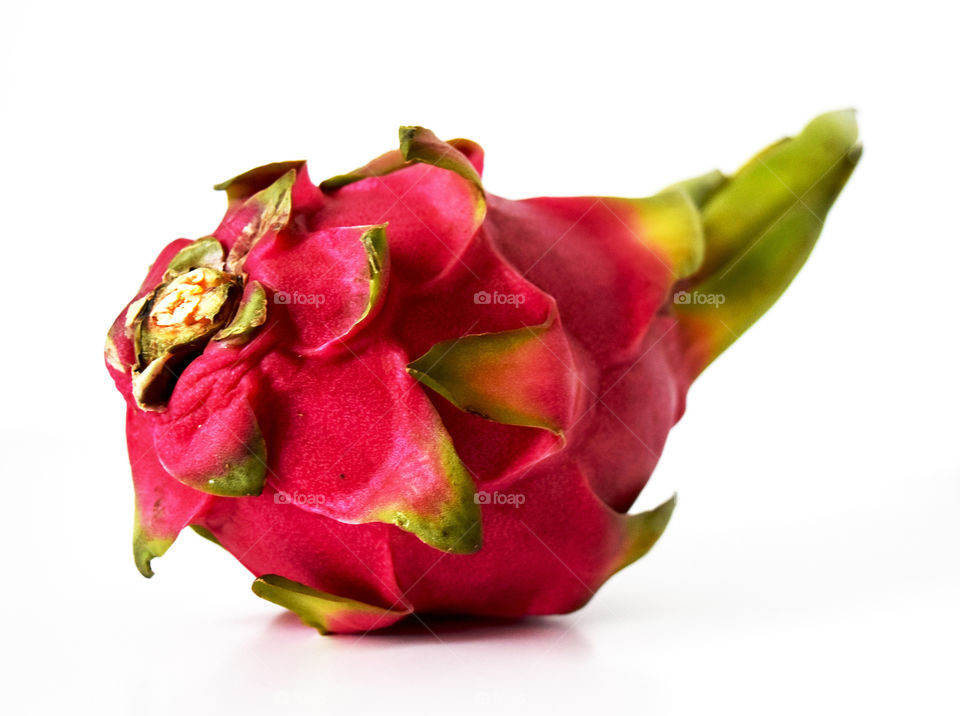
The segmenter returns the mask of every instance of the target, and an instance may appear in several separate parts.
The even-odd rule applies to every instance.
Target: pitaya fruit
[[[644,199],[593,197],[505,200],[486,192],[481,183],[482,149],[468,140],[441,141],[421,126],[400,129],[400,146],[355,171],[312,185],[304,161],[261,166],[217,186],[228,195],[228,213],[210,237],[175,240],[160,253],[135,297],[110,329],[105,352],[108,368],[127,404],[127,439],[136,495],[135,560],[144,576],[188,524],[229,551],[255,574],[254,593],[296,612],[321,632],[355,632],[385,627],[414,612],[506,616],[570,612],[582,606],[611,575],[644,555],[662,535],[675,505],[672,499],[649,512],[626,514],[654,470],[669,430],[682,415],[689,383],[773,303],[806,260],[833,202],[861,153],[852,111],[819,116],[797,136],[766,148],[730,178],[715,171]]]

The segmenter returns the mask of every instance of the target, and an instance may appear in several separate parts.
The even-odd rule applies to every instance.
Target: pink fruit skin
[[[133,397],[130,367],[138,361],[123,311],[110,331],[109,370],[127,403],[128,448],[134,476],[140,540],[158,556],[187,524],[203,528],[258,577],[276,575],[367,608],[335,607],[324,623],[328,631],[362,631],[386,626],[412,612],[514,617],[568,612],[584,605],[610,576],[645,551],[636,521],[627,511],[649,479],[671,428],[683,414],[687,389],[705,362],[696,356],[690,331],[665,307],[680,277],[629,201],[595,197],[506,200],[478,189],[484,154],[473,142],[457,140],[442,147],[441,162],[403,162],[386,172],[334,186],[312,184],[303,163],[290,163],[295,171],[287,221],[269,229],[247,254],[241,270],[267,292],[266,320],[245,344],[213,341],[181,372],[165,410],[143,411]],[[440,343],[455,353],[462,338],[471,387],[515,410],[493,420],[460,407],[407,368]],[[234,464],[261,436],[266,452],[266,478],[260,494],[228,498],[203,491],[203,477],[220,463]],[[287,165],[241,181],[214,236],[228,253],[250,223],[250,196],[273,183]],[[381,291],[376,297],[361,234],[369,226],[384,226],[389,257],[380,268]],[[171,259],[190,242],[180,239],[161,252],[134,300],[158,286]],[[477,526],[443,521],[463,501],[479,503]],[[509,331],[533,337],[483,353],[484,335]],[[470,479],[456,481],[458,455]]]
[[[187,523],[204,527],[255,575],[278,574],[316,589],[392,610],[510,617],[567,612],[581,607],[619,565],[629,537],[624,515],[651,475],[669,430],[682,414],[691,372],[684,370],[682,339],[668,318],[654,316],[674,283],[667,268],[604,200],[593,198],[507,200],[486,194],[487,212],[480,228],[474,225],[477,201],[467,181],[451,171],[422,163],[325,193],[310,183],[305,166],[298,170],[291,219],[285,231],[269,234],[251,252],[243,269],[269,291],[325,296],[323,305],[270,303],[266,326],[242,349],[211,342],[179,379],[166,412],[145,412],[132,399],[130,372],[107,366],[128,403],[128,439],[141,523],[152,536],[172,539]],[[555,312],[568,359],[548,367],[563,399],[565,441],[543,428],[500,423],[463,411],[410,377],[404,367],[440,341],[543,324]],[[397,481],[424,487],[429,502],[431,480],[411,473],[419,447],[410,445],[411,456],[391,457],[414,435],[425,439],[443,425],[480,491],[499,493],[508,503],[482,505],[483,547],[473,554],[446,554],[391,524],[359,521],[378,492],[394,493]],[[230,406],[239,401],[251,405],[266,440],[269,474],[261,496],[219,497],[186,487],[163,468],[234,439]],[[339,228],[386,224],[390,261],[389,287],[377,317],[342,341],[356,311],[339,267],[356,243]],[[137,297],[156,287],[170,258],[187,243],[179,239],[161,252]],[[134,363],[132,344],[123,329],[125,310],[111,331],[124,364]],[[230,211],[214,234],[229,251],[239,231]],[[481,291],[523,298],[509,303],[477,303],[474,295]],[[323,504],[299,504],[283,495],[323,495]],[[213,431],[190,434],[193,426],[220,421]],[[483,155],[475,145],[469,158],[479,173]],[[388,617],[363,627],[382,627],[399,617]],[[396,467],[382,475],[381,466],[393,461]]]

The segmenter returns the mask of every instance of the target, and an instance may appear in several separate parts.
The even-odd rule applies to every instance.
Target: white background
[[[224,713],[594,713],[665,714],[956,713],[960,590],[957,267],[958,126],[956,20],[945,4],[913,2],[889,10],[834,2],[772,3],[537,4],[291,3],[7,3],[1,20],[2,353],[2,639],[5,713]],[[614,578],[584,611],[509,627],[453,628],[404,636],[321,638],[249,591],[251,576],[232,558],[188,531],[156,566],[154,580],[140,578],[129,555],[132,497],[123,439],[123,406],[100,360],[105,329],[132,294],[157,251],[172,238],[203,236],[219,222],[225,200],[211,184],[268,161],[308,157],[316,181],[394,148],[398,124],[423,124],[444,137],[469,136],[486,147],[488,191],[511,197],[547,194],[646,195],[679,178],[716,167],[729,171],[766,143],[799,129],[818,112],[848,106],[859,108],[865,153],[806,268],[776,307],[700,378],[639,509],[679,491],[679,507],[664,539],[646,559]]]

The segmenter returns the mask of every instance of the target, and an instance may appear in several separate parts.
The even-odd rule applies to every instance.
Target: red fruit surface
[[[582,606],[613,573],[646,553],[664,530],[674,501],[639,515],[626,514],[652,474],[670,429],[683,414],[689,382],[724,348],[714,313],[676,304],[675,293],[714,283],[725,292],[740,290],[700,267],[713,261],[709,212],[741,189],[737,178],[671,190],[646,200],[593,197],[505,200],[481,188],[482,150],[467,140],[440,141],[423,128],[404,128],[400,148],[351,173],[314,186],[302,161],[260,167],[225,184],[229,211],[205,245],[178,240],[161,252],[138,293],[108,335],[107,366],[127,402],[128,443],[137,503],[135,554],[144,574],[187,524],[197,527],[235,556],[257,577],[254,592],[292,609],[321,631],[363,631],[386,626],[413,612],[513,616],[569,612]],[[210,321],[210,335],[183,345],[170,343],[172,389],[160,405],[147,404],[136,387],[153,378],[138,349],[141,326],[152,325],[151,295],[174,275],[199,265],[221,272],[245,290],[225,304],[233,314],[190,318]],[[847,139],[839,155],[848,159],[823,199],[829,206],[856,160],[846,120],[836,119],[822,133]],[[792,273],[760,300],[755,290],[734,307],[753,322],[792,278]],[[744,247],[763,226],[744,228]]]

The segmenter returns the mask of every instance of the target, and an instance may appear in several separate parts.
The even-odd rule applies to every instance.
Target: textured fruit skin
[[[411,613],[452,613],[509,617],[570,612],[585,604],[608,577],[648,551],[666,526],[674,501],[639,516],[625,514],[651,476],[670,429],[683,414],[689,383],[730,342],[717,340],[710,306],[676,306],[675,293],[718,278],[718,272],[695,274],[712,255],[701,217],[738,179],[703,179],[644,201],[597,197],[506,200],[486,192],[479,183],[484,154],[470,141],[441,142],[421,128],[404,128],[400,147],[360,170],[315,186],[301,161],[261,167],[226,183],[229,211],[212,235],[223,247],[223,270],[245,286],[245,301],[255,288],[266,296],[266,314],[227,340],[211,339],[178,375],[166,405],[143,408],[132,387],[139,360],[130,307],[159,287],[170,264],[191,242],[182,238],[162,250],[137,294],[109,331],[106,365],[127,403],[127,436],[136,496],[135,557],[144,575],[187,524],[217,541],[259,578],[253,591],[294,610],[322,632],[361,632],[386,626]],[[851,171],[859,152],[845,114],[824,131]],[[763,306],[743,305],[762,314],[803,262],[804,253]],[[825,212],[849,174],[848,170],[818,205]]]

